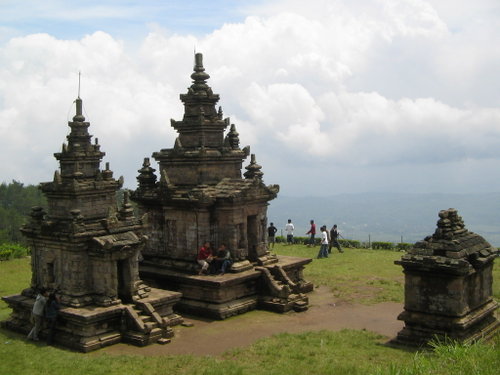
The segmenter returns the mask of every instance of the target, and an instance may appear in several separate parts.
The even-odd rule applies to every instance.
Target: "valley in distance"
[[[415,193],[356,193],[354,194],[341,194],[324,197],[292,197],[280,195],[270,203],[268,210],[268,223],[273,222],[278,229],[277,235],[284,235],[284,228],[287,220],[291,219],[295,226],[295,236],[306,236],[311,218],[316,222],[318,235],[320,226],[325,224],[329,230],[334,224],[338,225],[344,238],[366,242],[383,241],[397,243],[401,242],[414,243],[434,233],[440,209],[456,208],[463,219],[467,229],[482,236],[493,246],[500,247],[500,193],[471,193],[467,194]]]

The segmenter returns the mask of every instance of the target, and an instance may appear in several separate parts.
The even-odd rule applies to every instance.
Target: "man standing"
[[[328,252],[331,253],[331,249],[334,245],[337,248],[340,253],[342,253],[344,252],[341,247],[339,241],[338,243],[338,238],[340,235],[339,230],[338,232],[337,226],[338,225],[334,224],[330,231],[330,236],[331,242],[329,247]]]
[[[311,224],[310,230],[305,234],[309,234],[310,236],[309,242],[308,246],[311,247],[315,245],[315,241],[316,227],[314,221],[315,220],[310,220],[310,226]]]
[[[269,228],[268,226],[268,243],[271,244],[272,244],[272,248],[274,248],[275,240],[275,235],[277,231],[277,229],[271,221]]]
[[[34,326],[29,333],[27,337],[29,340],[39,341],[38,334],[42,328],[44,316],[44,310],[47,300],[48,295],[48,291],[43,288],[41,288],[39,293],[36,298],[32,311],[32,318]]]
[[[326,227],[326,225],[324,225],[320,228],[321,232],[321,246],[317,257],[318,259],[323,258],[328,258],[328,235]]]
[[[294,226],[291,220],[292,219],[288,219],[288,222],[285,227],[285,231],[287,234],[287,244],[291,245],[293,242]]]

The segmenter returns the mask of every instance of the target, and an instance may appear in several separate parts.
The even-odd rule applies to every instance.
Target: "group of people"
[[[338,228],[335,223],[332,228],[328,232],[326,225],[324,225],[320,228],[321,232],[321,244],[319,252],[317,258],[327,258],[331,253],[332,247],[336,247],[339,252],[342,253],[344,252],[338,240],[340,235]]]
[[[200,266],[199,275],[206,274],[215,274],[224,275],[233,263],[230,252],[227,248],[225,244],[221,244],[216,252],[213,251],[213,247],[210,242],[205,242],[198,252],[197,258],[197,262]],[[332,247],[336,247],[340,253],[344,252],[339,242],[340,233],[336,224],[328,231],[325,224],[320,228],[321,232],[321,243],[320,250],[318,254],[318,258],[328,257],[328,254],[331,254]],[[286,240],[286,244],[293,244],[295,226],[289,218],[285,226]],[[276,238],[276,234],[278,230],[272,221],[267,229],[268,233],[268,243],[271,248],[274,248]],[[311,247],[315,245],[316,227],[314,220],[310,220],[310,228],[308,232],[309,238],[307,246]]]
[[[220,245],[216,252],[213,251],[213,247],[210,242],[206,241],[200,249],[197,258],[197,262],[200,266],[199,275],[205,274],[220,275],[224,275],[231,266],[233,262],[231,258],[231,254],[229,250],[224,243]]]
[[[336,247],[340,253],[344,252],[339,242],[340,233],[336,224],[335,223],[329,232],[325,224],[320,228],[321,232],[321,244],[320,251],[317,258],[329,257],[328,256],[331,252],[332,247]],[[295,228],[291,219],[289,219],[285,226],[286,240],[286,244],[293,244],[294,240],[294,232]],[[311,247],[315,245],[316,227],[314,220],[310,220],[310,228],[308,232],[309,239],[306,246]],[[268,228],[268,243],[274,248],[275,236],[277,229],[272,222]]]
[[[47,342],[50,346],[53,342],[58,311],[60,310],[59,300],[55,292],[49,293],[49,291],[42,288],[39,292],[35,300],[32,311],[32,322],[34,325],[27,337],[30,340],[39,341],[39,334],[45,324],[47,325],[48,331]]]

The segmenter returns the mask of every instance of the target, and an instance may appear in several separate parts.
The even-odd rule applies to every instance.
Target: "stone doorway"
[[[256,215],[252,215],[247,217],[247,235],[248,255],[250,261],[255,262],[258,260],[257,248],[258,244],[258,223]]]
[[[118,292],[118,296],[122,301],[124,303],[129,303],[133,302],[132,298],[133,294],[132,286],[133,282],[131,265],[129,259],[122,260],[117,260],[117,272]]]

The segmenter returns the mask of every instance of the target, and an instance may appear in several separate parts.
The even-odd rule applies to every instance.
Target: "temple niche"
[[[280,257],[270,254],[267,245],[267,203],[278,195],[279,185],[264,185],[262,169],[253,153],[242,177],[242,163],[250,154],[249,147],[240,148],[239,134],[229,118],[223,118],[222,108],[215,108],[219,98],[205,82],[210,78],[203,66],[202,55],[198,53],[195,57],[194,71],[191,76],[193,82],[186,94],[181,94],[180,98],[184,105],[184,115],[181,121],[171,120],[171,126],[179,133],[172,147],[155,152],[151,155],[159,164],[159,178],[151,166],[150,159],[146,158],[139,172],[137,190],[130,196],[138,204],[140,212],[148,215],[147,233],[150,239],[142,251],[144,259],[140,266],[141,276],[163,288],[181,291],[183,295],[176,308],[200,315],[223,318],[259,307],[278,311],[299,310],[307,308],[307,298],[303,293],[312,290],[312,284],[305,281],[301,275],[304,267],[311,259]],[[211,242],[216,250],[222,242],[230,249],[234,262],[229,273],[222,276],[198,276],[196,259],[199,247],[206,241]]]
[[[48,199],[48,212],[39,207],[33,207],[30,220],[21,230],[28,240],[32,253],[32,275],[31,286],[20,294],[2,298],[14,310],[8,320],[2,323],[5,327],[27,333],[31,328],[30,318],[37,291],[43,288],[58,292],[62,306],[58,318],[55,339],[58,344],[85,352],[122,341],[140,345],[144,345],[161,340],[167,341],[174,334],[170,326],[181,322],[181,318],[172,312],[173,305],[181,298],[179,293],[150,288],[139,279],[138,256],[148,239],[143,234],[143,222],[136,218],[126,192],[121,207],[117,207],[116,194],[123,184],[123,179],[115,179],[107,163],[104,170],[100,170],[100,163],[105,153],[101,151],[97,139],[91,144],[91,136],[88,132],[89,124],[82,114],[82,100],[76,98],[76,114],[68,124],[71,130],[61,152],[54,154],[60,165],[51,182],[43,183],[39,186]]]
[[[434,338],[442,339],[447,338],[463,342],[492,338],[498,331],[500,324],[494,314],[499,304],[492,298],[493,268],[494,259],[498,256],[498,249],[494,248],[482,237],[467,230],[462,219],[454,208],[440,211],[435,233],[418,242],[395,264],[403,266],[405,277],[405,294],[404,311],[397,317],[406,324],[393,341],[397,344],[417,346],[426,345]]]

